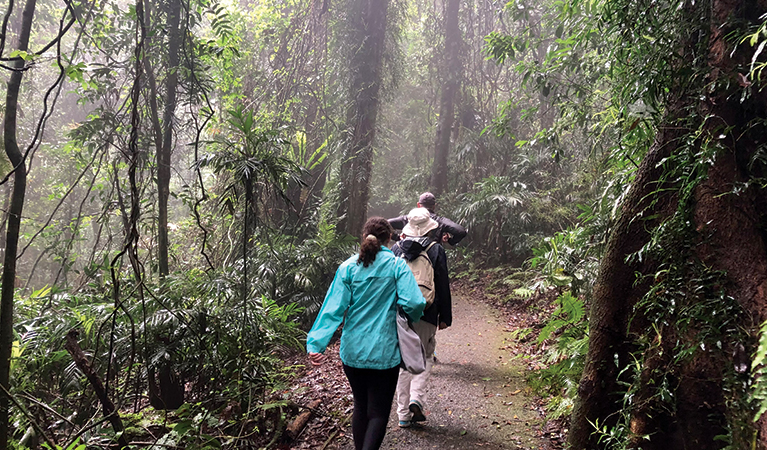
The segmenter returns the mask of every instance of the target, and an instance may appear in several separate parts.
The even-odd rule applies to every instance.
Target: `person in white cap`
[[[426,208],[429,212],[429,217],[437,222],[437,227],[436,231],[432,233],[433,238],[438,242],[442,244],[446,243],[455,246],[467,235],[467,230],[450,219],[440,216],[435,213],[436,205],[436,197],[430,192],[424,192],[419,197],[417,204],[417,208]],[[394,230],[403,230],[408,221],[408,215],[387,219]],[[393,236],[395,241],[397,236]]]
[[[404,258],[413,271],[420,288],[427,301],[427,306],[420,321],[413,323],[413,327],[420,337],[427,355],[435,354],[437,329],[444,329],[452,325],[452,305],[446,256],[444,248],[433,238],[439,227],[426,208],[415,208],[407,215],[408,221],[402,231],[401,240],[391,248],[394,255]],[[399,426],[403,428],[410,427],[412,423],[426,420],[424,413],[426,392],[429,376],[434,363],[433,358],[427,358],[426,370],[420,374],[414,375],[404,370],[400,370],[396,396]],[[430,265],[432,271],[423,270],[423,264]],[[432,279],[424,279],[422,273],[427,273]]]

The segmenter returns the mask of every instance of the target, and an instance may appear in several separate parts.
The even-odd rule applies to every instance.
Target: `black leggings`
[[[344,371],[350,383],[354,399],[354,406],[352,422],[352,431],[356,450],[376,450],[380,448],[384,438],[399,374],[399,366],[384,370],[366,369],[355,368],[344,365]]]

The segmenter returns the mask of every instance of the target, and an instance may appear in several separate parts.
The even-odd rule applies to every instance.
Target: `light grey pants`
[[[409,406],[412,401],[418,401],[425,410],[425,400],[428,381],[433,364],[433,356],[436,346],[436,338],[437,326],[425,321],[413,322],[413,328],[419,336],[424,347],[427,356],[426,365],[426,370],[420,374],[414,375],[404,369],[400,369],[396,395],[397,401],[397,413],[400,421],[409,421],[413,415],[409,410]]]

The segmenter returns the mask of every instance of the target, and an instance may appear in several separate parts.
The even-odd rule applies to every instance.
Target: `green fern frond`
[[[532,297],[535,293],[535,290],[525,287],[521,287],[513,290],[514,295],[523,298],[528,298]]]

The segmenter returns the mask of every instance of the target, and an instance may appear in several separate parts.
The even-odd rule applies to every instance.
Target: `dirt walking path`
[[[422,425],[404,429],[398,428],[396,413],[393,408],[386,437],[382,449],[432,450],[437,449],[546,449],[549,442],[536,436],[543,419],[531,406],[526,394],[523,362],[510,360],[511,355],[503,349],[506,345],[503,318],[488,305],[465,297],[454,296],[453,326],[437,333],[437,363],[433,369],[426,409],[427,421]],[[350,431],[342,440],[342,450],[353,450]]]

